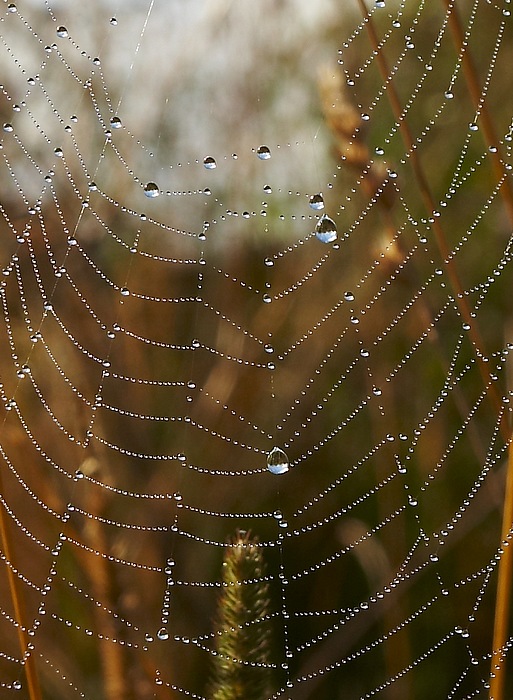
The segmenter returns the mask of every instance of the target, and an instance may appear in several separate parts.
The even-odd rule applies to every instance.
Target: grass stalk
[[[265,700],[270,694],[270,673],[271,637],[269,625],[266,619],[270,612],[270,595],[268,582],[264,581],[265,567],[261,549],[248,533],[239,531],[226,551],[223,566],[223,581],[225,585],[218,604],[218,635],[217,654],[214,658],[215,663],[213,684],[211,696],[215,700]]]
[[[25,673],[29,700],[42,700],[42,696],[34,656],[29,650],[29,638],[27,632],[26,616],[24,598],[19,579],[15,572],[16,566],[14,549],[12,543],[5,509],[2,504],[0,508],[0,532],[2,548],[7,561],[7,570],[8,584],[17,624],[17,631],[21,654],[24,661],[23,665]],[[0,492],[5,498],[2,476],[0,469]]]
[[[503,509],[501,538],[502,546],[502,552],[498,568],[498,577],[496,597],[491,666],[491,677],[489,693],[489,700],[503,700],[506,674],[505,649],[508,633],[511,602],[511,594],[513,575],[513,554],[511,540],[511,530],[513,522],[513,447],[510,441],[505,494]]]

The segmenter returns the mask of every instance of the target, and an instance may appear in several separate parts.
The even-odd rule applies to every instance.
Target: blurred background
[[[3,516],[0,637],[2,694],[33,700],[20,658],[28,643],[44,698],[208,698],[224,547],[238,528],[251,531],[261,544],[270,582],[273,698],[404,698],[487,697],[506,456],[499,416],[509,412],[508,356],[511,349],[511,223],[498,181],[509,174],[511,161],[511,27],[507,3],[457,3],[482,100],[476,106],[443,2],[366,3],[372,20],[364,21],[360,3],[284,1],[20,2],[2,6],[2,131],[0,262],[3,271],[0,355],[4,413],[1,434]],[[279,477],[266,470],[267,453],[276,445],[285,451],[292,468]],[[334,245],[321,243],[313,232],[323,212],[332,219],[339,235]],[[484,112],[492,122],[498,142],[490,144]],[[324,209],[311,208],[311,196],[322,194]],[[403,111],[400,126],[392,108],[395,97]],[[461,297],[473,316],[468,332]]]

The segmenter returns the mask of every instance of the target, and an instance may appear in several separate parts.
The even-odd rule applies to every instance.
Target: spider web
[[[45,698],[206,698],[219,630],[215,626],[225,547],[237,529],[252,531],[264,556],[274,612],[254,624],[270,625],[274,639],[271,666],[275,698],[474,698],[488,695],[497,570],[510,536],[501,544],[501,515],[508,446],[511,258],[511,20],[508,2],[397,2],[355,3],[250,2],[170,3],[37,3],[19,0],[2,6],[1,295],[1,442],[2,544],[0,682],[3,697],[35,697],[28,667],[35,667]]]

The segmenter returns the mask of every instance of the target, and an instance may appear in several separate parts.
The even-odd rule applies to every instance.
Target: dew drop
[[[160,192],[159,188],[157,184],[153,182],[148,182],[144,187],[144,191],[145,195],[149,198],[155,198],[159,196]]]
[[[157,638],[160,640],[165,641],[165,640],[169,639],[169,634],[168,630],[164,627],[163,627],[158,630],[157,634]]]
[[[279,448],[275,446],[269,453],[267,457],[267,468],[272,474],[279,475],[286,473],[289,469],[289,461],[287,456],[284,451]]]
[[[204,167],[208,170],[212,170],[216,168],[217,166],[216,160],[211,156],[208,156],[204,158],[203,163]]]
[[[324,201],[323,196],[320,192],[316,194],[312,195],[309,200],[309,204],[311,208],[318,211],[324,209]]]
[[[267,160],[271,158],[271,153],[269,147],[265,145],[263,145],[258,148],[256,152],[259,159],[263,160]]]
[[[264,185],[263,189],[264,193],[269,194],[273,193],[272,192],[272,189],[270,185]]]
[[[110,125],[112,129],[121,129],[123,125],[121,120],[119,117],[115,116],[110,119]]]
[[[15,4],[14,3],[10,3],[7,8],[7,11],[10,13],[15,13],[17,12],[17,8]]]
[[[12,124],[8,123],[4,123],[3,127],[3,131],[8,133],[12,133],[14,130],[14,128]]]
[[[66,27],[61,25],[61,26],[58,27],[56,31],[58,37],[61,38],[67,38],[68,36],[68,31]]]
[[[335,222],[325,214],[319,220],[316,226],[315,230],[315,234],[318,239],[319,240],[324,243],[330,243],[334,242],[337,238],[337,230]]]
[[[22,689],[22,685],[21,681],[17,680],[12,683],[12,688],[15,690],[20,690]]]

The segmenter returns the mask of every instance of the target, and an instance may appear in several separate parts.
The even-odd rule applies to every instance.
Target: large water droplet
[[[309,200],[309,204],[312,209],[316,210],[320,210],[324,209],[324,201],[323,196],[320,192],[316,194],[312,195]]]
[[[287,456],[283,450],[275,446],[269,453],[267,457],[267,468],[272,474],[279,475],[286,473],[289,469],[289,461]]]
[[[329,243],[334,242],[337,238],[337,230],[335,222],[325,214],[319,220],[316,226],[315,231],[315,235],[321,242],[325,243]]]
[[[257,150],[257,156],[262,160],[266,160],[271,158],[271,153],[269,147],[265,145],[261,145]]]
[[[118,116],[113,116],[110,120],[110,125],[112,129],[121,129],[123,125],[121,120]]]
[[[165,640],[169,639],[169,634],[168,630],[164,627],[163,627],[158,630],[157,634],[157,638],[160,640],[165,641]]]
[[[159,188],[157,184],[153,182],[149,182],[145,185],[144,190],[144,192],[147,197],[151,198],[155,198],[159,196],[160,192]]]
[[[215,169],[217,166],[216,160],[211,156],[207,156],[206,158],[205,156],[203,163],[205,168],[209,170]]]
[[[58,37],[63,38],[67,38],[68,36],[68,31],[66,27],[64,26],[59,26],[56,31]]]

